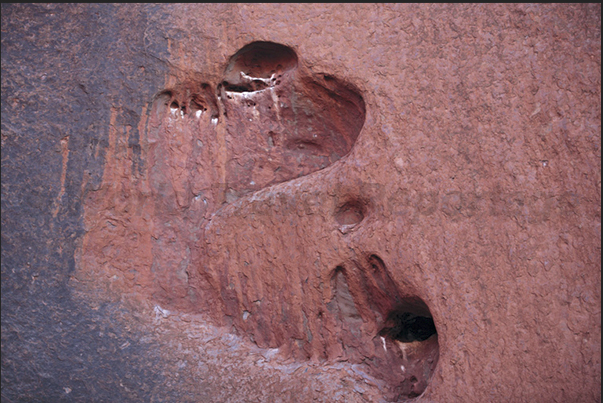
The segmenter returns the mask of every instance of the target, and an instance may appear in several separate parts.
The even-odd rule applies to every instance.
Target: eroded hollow
[[[355,262],[353,266],[343,265],[336,267],[331,274],[330,297],[326,311],[335,325],[330,334],[336,335],[336,344],[331,340],[327,348],[329,359],[343,357],[350,362],[367,366],[367,372],[383,382],[382,390],[385,400],[395,402],[404,401],[418,397],[425,391],[431,379],[439,358],[439,345],[436,325],[428,305],[412,291],[410,284],[396,282],[392,277],[384,261],[378,255],[372,254]]]
[[[437,329],[429,309],[423,300],[417,297],[407,297],[401,299],[388,314],[385,323],[375,339],[376,355],[373,368],[390,385],[385,397],[392,401],[402,401],[418,397],[424,392],[428,385],[439,359],[439,347]]]
[[[338,224],[342,226],[354,226],[360,223],[364,219],[365,213],[365,206],[363,202],[359,200],[351,200],[346,202],[336,210],[335,215],[335,219]]]
[[[424,341],[437,334],[437,331],[433,319],[429,313],[427,307],[417,310],[415,306],[402,304],[404,305],[399,306],[388,315],[385,327],[380,331],[379,335],[397,341],[405,343],[409,343],[417,341]]]
[[[369,366],[371,374],[385,382],[384,397],[389,401],[402,401],[414,398],[422,394],[429,383],[437,364],[439,356],[439,345],[436,325],[428,305],[414,293],[409,285],[395,281],[385,263],[379,256],[372,254],[357,263],[359,279],[350,278],[351,292],[355,297],[358,309],[366,322],[373,322],[375,326],[365,337],[372,338],[373,350],[362,360]]]
[[[179,206],[189,208],[193,196],[212,207],[231,202],[247,194],[275,184],[301,177],[330,166],[351,151],[365,122],[366,108],[359,90],[351,84],[329,74],[312,72],[298,68],[298,55],[291,47],[271,42],[254,42],[244,46],[228,60],[220,83],[207,84],[201,76],[180,83],[159,93],[154,102],[149,124],[150,138],[154,142],[160,139],[166,144],[156,146],[158,159],[164,159],[164,152],[172,153],[168,158],[177,162],[170,165],[171,184],[164,185],[178,188]],[[362,220],[362,210],[351,211],[342,218],[345,223]],[[224,150],[216,145],[217,131],[224,133]],[[209,147],[190,147],[191,143],[204,144]],[[209,195],[200,196],[202,189],[209,189]],[[218,158],[217,151],[226,152]]]
[[[249,92],[258,91],[279,84],[283,73],[296,68],[298,61],[296,53],[289,47],[279,44],[271,42],[254,42],[245,46],[232,56],[225,71],[223,85],[226,91],[241,92]]]
[[[158,122],[169,115],[182,118],[189,116],[199,119],[203,116],[213,119],[217,119],[219,114],[217,102],[214,94],[209,85],[205,83],[199,83],[190,82],[176,86],[168,90],[164,90],[156,96],[153,105],[153,118]]]
[[[350,152],[364,124],[366,111],[364,101],[357,88],[331,75],[320,73],[310,75],[298,68],[298,56],[292,48],[272,42],[254,42],[245,46],[230,58],[225,68],[223,79],[217,88],[218,98],[222,104],[226,125],[227,162],[226,179],[234,199],[269,185],[307,175],[327,167]]]

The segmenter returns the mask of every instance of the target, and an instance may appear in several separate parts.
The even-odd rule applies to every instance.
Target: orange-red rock
[[[128,33],[142,37],[145,47],[128,49],[159,60],[166,75],[155,73],[154,91],[122,88],[138,100],[130,107],[121,102],[105,105],[107,120],[96,123],[106,130],[102,178],[95,187],[83,185],[83,232],[70,285],[78,299],[117,302],[126,310],[118,323],[150,333],[163,349],[156,353],[165,377],[190,400],[231,401],[339,401],[396,401],[420,397],[416,401],[600,401],[600,5],[338,5],[252,4],[230,5],[119,6],[124,14],[147,13],[146,26],[162,34],[153,36],[135,24]],[[167,53],[156,51],[165,38]]]

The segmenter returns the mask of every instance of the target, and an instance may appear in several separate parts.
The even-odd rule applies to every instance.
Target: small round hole
[[[355,225],[359,223],[364,219],[365,211],[363,203],[357,200],[347,202],[336,211],[335,215],[335,219],[339,225]]]

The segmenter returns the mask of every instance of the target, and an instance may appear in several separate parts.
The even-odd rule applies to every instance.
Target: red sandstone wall
[[[122,104],[107,109],[102,179],[83,195],[83,230],[69,287],[91,305],[117,302],[127,311],[115,323],[148,332],[162,348],[154,353],[166,379],[191,400],[234,401],[366,401],[416,399],[436,402],[531,401],[600,401],[600,5],[273,5],[167,5],[147,21],[167,39],[167,54],[156,55],[165,65],[165,75],[128,121],[129,109]],[[438,333],[411,337],[399,330],[406,312],[432,322]],[[138,134],[139,154],[132,151],[133,132]],[[152,46],[134,51],[154,53]]]

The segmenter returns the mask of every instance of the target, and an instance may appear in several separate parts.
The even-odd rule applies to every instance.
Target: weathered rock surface
[[[600,127],[600,5],[2,5],[2,397],[8,401],[52,400],[147,401],[454,401],[600,401]]]

